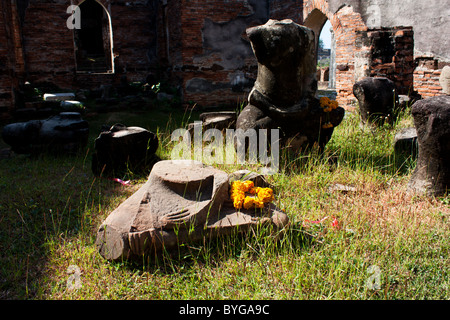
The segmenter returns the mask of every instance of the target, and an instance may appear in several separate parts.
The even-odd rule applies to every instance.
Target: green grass
[[[124,178],[133,180],[131,186],[124,186],[105,179],[94,178],[90,168],[93,142],[102,124],[123,123],[130,126],[141,126],[158,133],[161,144],[158,153],[163,159],[169,157],[170,132],[196,118],[196,114],[159,112],[111,113],[89,117],[91,132],[90,145],[76,156],[46,156],[30,157],[22,155],[0,160],[0,299],[450,299],[449,257],[450,219],[449,197],[437,199],[408,195],[406,185],[415,166],[415,160],[393,156],[393,138],[397,129],[413,124],[408,111],[404,112],[393,128],[383,127],[376,134],[359,129],[357,115],[348,113],[343,123],[337,127],[323,155],[290,155],[283,152],[279,173],[269,178],[275,189],[276,204],[288,214],[292,225],[282,233],[256,229],[244,235],[221,238],[183,246],[178,253],[140,262],[108,262],[99,255],[94,244],[97,228],[110,212],[140,187],[147,178],[129,172]],[[81,289],[70,290],[67,284],[71,276],[67,271],[70,265],[79,266]],[[369,289],[366,283],[375,276],[367,272],[371,265],[379,268],[380,289]],[[345,193],[328,189],[336,183],[354,186],[357,191]],[[230,173],[238,167],[217,166]],[[321,224],[309,224],[304,221],[325,219]],[[338,228],[330,225],[334,217],[339,223]]]

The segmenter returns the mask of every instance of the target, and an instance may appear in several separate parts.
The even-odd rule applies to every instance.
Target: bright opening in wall
[[[314,31],[316,44],[316,58],[318,67],[324,67],[329,64],[328,82],[326,84],[323,80],[323,74],[317,77],[319,87],[323,87],[318,89],[326,89],[325,86],[329,89],[335,89],[335,40],[332,27],[326,15],[318,9],[313,9],[304,21],[304,25]]]
[[[327,88],[329,87],[330,75],[332,55],[332,28],[331,24],[328,19],[323,26],[320,32],[319,41],[317,50],[317,65],[319,69],[319,75],[318,79],[319,83],[319,86],[324,86]]]
[[[81,29],[74,29],[74,34],[75,52],[77,68],[77,72],[86,73],[114,73],[112,53],[112,39],[111,24],[109,14],[101,4],[94,0],[86,0],[79,5],[81,16]]]
[[[319,38],[319,42],[320,40],[323,44],[323,48],[328,49],[332,48],[331,47],[331,31],[332,27],[331,24],[329,20],[328,19],[322,28]]]

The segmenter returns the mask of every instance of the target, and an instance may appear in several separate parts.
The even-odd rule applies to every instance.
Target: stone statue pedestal
[[[243,232],[256,225],[270,224],[277,228],[282,228],[287,225],[289,220],[285,213],[278,209],[272,203],[268,204],[262,209],[236,210],[230,200],[229,189],[230,177],[224,172],[201,163],[189,160],[165,160],[155,164],[146,183],[135,193],[110,214],[101,225],[98,230],[96,243],[100,253],[105,259],[111,260],[134,259],[150,254],[159,254],[165,250],[170,251],[176,249],[180,244],[193,242],[208,238]],[[247,176],[257,183],[261,183],[261,178],[258,174]]]
[[[418,155],[417,164],[408,185],[409,192],[438,196],[443,195],[450,190],[450,95],[443,95],[417,101],[412,107],[412,114],[414,118],[414,124],[417,130],[418,148]]]

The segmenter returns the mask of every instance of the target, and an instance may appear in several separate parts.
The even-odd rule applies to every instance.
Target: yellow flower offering
[[[260,209],[264,207],[264,204],[270,202],[274,200],[273,190],[270,188],[266,188],[254,187],[254,183],[251,181],[241,181],[237,180],[232,183],[231,190],[231,195],[230,197],[233,202],[233,206],[237,209],[241,209],[242,208],[247,209],[258,208]]]
[[[329,105],[330,101],[331,100],[327,97],[321,97],[320,100],[320,104],[322,108],[323,108]]]
[[[233,201],[233,206],[238,209],[241,209],[244,203],[245,197],[244,195],[238,193],[236,194],[232,194],[231,198]]]
[[[263,201],[264,202],[270,202],[274,200],[273,191],[272,189],[268,188],[258,188],[257,197]]]
[[[244,181],[243,183],[245,190],[245,192],[248,192],[253,193],[251,192],[254,188],[254,184],[253,181],[247,180],[248,181]]]
[[[334,109],[337,109],[338,105],[338,102],[334,100],[332,100],[327,97],[321,97],[320,100],[320,105],[323,109],[324,112],[330,112]]]
[[[338,107],[338,102],[334,100],[330,102],[332,110],[333,109],[337,109]]]

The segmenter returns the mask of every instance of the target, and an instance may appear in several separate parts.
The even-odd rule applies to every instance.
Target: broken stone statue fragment
[[[415,102],[411,110],[414,120],[414,124],[417,131],[418,149],[418,157],[416,166],[408,185],[408,191],[416,193],[438,196],[443,195],[449,191],[450,185],[450,96],[446,95],[433,97]]]
[[[17,153],[24,154],[30,154],[39,153],[47,151],[66,153],[74,153],[87,145],[89,131],[89,127],[87,121],[83,120],[80,114],[76,112],[63,112],[58,115],[53,116],[45,120],[32,120],[25,122],[12,123],[5,126],[2,131],[2,137],[5,142],[10,145],[12,150]]]
[[[328,110],[321,107],[319,100],[316,96],[317,87],[315,49],[315,39],[313,31],[306,27],[296,24],[291,20],[287,19],[281,21],[269,20],[266,24],[250,28],[246,31],[258,64],[257,78],[248,98],[248,103],[239,115],[236,124],[236,129],[280,129],[281,144],[290,144],[296,149],[307,148],[316,145],[324,147],[331,137],[334,128],[341,123],[345,112],[343,108],[339,107]]]
[[[111,127],[101,132],[95,141],[95,151],[92,157],[92,170],[95,175],[100,175],[109,176],[121,174],[128,170],[134,172],[138,172],[149,169],[158,159],[155,154],[159,143],[156,134],[141,127],[127,127],[121,124],[116,124]]]
[[[155,164],[146,183],[107,217],[98,229],[96,244],[100,253],[105,259],[112,260],[131,259],[150,254],[157,254],[175,249],[181,244],[193,242],[206,238],[228,235],[234,232],[245,232],[253,225],[271,224],[281,229],[288,224],[288,216],[272,204],[267,204],[264,209],[238,210],[234,208],[229,196],[229,176],[225,172],[192,160],[164,160]],[[251,176],[256,182],[257,176]]]
[[[386,123],[392,124],[395,120],[394,106],[398,104],[399,98],[396,92],[395,83],[390,79],[383,77],[367,77],[353,84],[353,93],[358,101],[362,126],[366,124],[375,125],[382,125]]]
[[[399,155],[403,154],[405,156],[409,156],[414,159],[417,157],[418,150],[417,133],[416,128],[412,127],[408,128],[405,128],[401,130],[395,135],[394,140],[394,150],[395,154]]]
[[[439,82],[442,88],[442,92],[448,95],[450,95],[450,66],[444,66],[441,72],[441,74],[439,78]]]
[[[202,130],[205,131],[209,129],[216,129],[222,131],[229,129],[234,129],[237,116],[236,117],[236,112],[232,111],[219,111],[215,112],[205,112],[199,115],[199,119],[201,120]],[[195,122],[188,125],[188,130],[192,136],[196,124]]]

